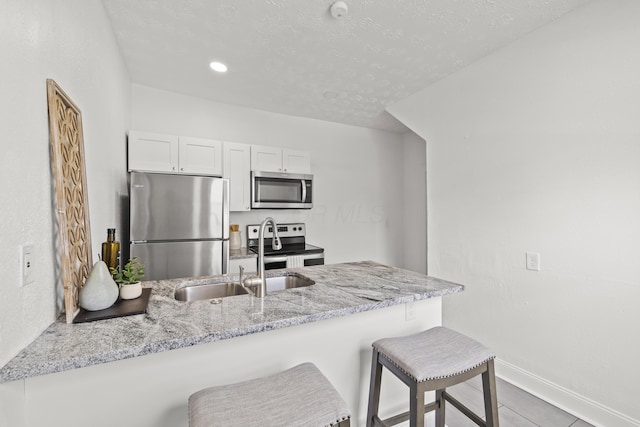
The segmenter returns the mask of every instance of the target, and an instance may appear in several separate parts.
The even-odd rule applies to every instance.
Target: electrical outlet
[[[526,255],[526,269],[534,271],[540,271],[540,254],[538,253],[531,253],[527,252]]]
[[[33,244],[23,244],[20,248],[20,273],[21,277],[20,286],[24,286],[34,282],[35,281],[34,274],[35,265],[34,264],[34,248]]]
[[[410,321],[415,319],[416,315],[415,302],[408,302],[410,303],[405,303],[405,321]]]

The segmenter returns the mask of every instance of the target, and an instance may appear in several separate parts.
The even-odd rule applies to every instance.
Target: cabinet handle
[[[278,171],[282,171],[282,168],[278,168]]]
[[[175,171],[176,169],[176,167],[172,167],[172,170]]]
[[[179,169],[182,171],[184,171],[184,168]]]
[[[285,167],[284,172],[287,172],[287,169]]]

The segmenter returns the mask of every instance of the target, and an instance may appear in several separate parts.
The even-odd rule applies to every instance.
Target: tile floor
[[[518,388],[503,380],[496,378],[499,408],[498,410],[500,427],[593,427],[592,425]],[[484,408],[482,392],[482,384],[479,376],[464,383],[459,384],[448,389],[450,393],[477,414],[484,415]],[[472,427],[476,425],[452,406],[448,404],[446,414],[446,426],[451,427]]]

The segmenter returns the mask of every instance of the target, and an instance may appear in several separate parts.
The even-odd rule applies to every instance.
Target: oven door
[[[251,173],[251,207],[255,209],[308,209],[312,208],[312,175],[293,174],[253,171]]]
[[[324,253],[310,253],[306,254],[293,256],[287,256],[287,268],[294,268],[315,265],[324,265]]]

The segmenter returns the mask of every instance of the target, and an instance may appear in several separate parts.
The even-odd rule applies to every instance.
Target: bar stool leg
[[[487,427],[499,427],[498,411],[497,406],[497,397],[494,364],[494,359],[487,361],[487,370],[482,375],[486,422]]]
[[[366,427],[374,427],[373,417],[378,415],[380,395],[382,371],[382,366],[379,362],[379,352],[374,348],[373,352],[371,368],[370,388]]]
[[[424,388],[420,386],[420,384],[414,381],[410,386],[411,399],[410,402],[410,427],[424,427],[425,403],[425,398],[424,400],[425,393]]]
[[[436,390],[436,402],[437,406],[435,410],[435,416],[436,420],[435,427],[445,427],[445,410],[446,412],[445,404],[446,400],[444,398],[443,394],[444,390]]]

